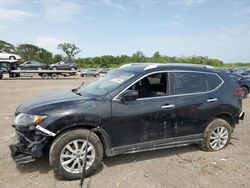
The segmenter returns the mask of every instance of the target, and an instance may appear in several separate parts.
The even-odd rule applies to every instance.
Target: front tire
[[[83,161],[82,160],[85,153],[86,141],[88,133],[88,130],[82,129],[75,129],[77,130],[72,130],[65,133],[56,138],[51,147],[49,157],[50,164],[54,171],[57,176],[62,179],[71,180],[80,179],[81,177]],[[103,147],[101,142],[97,135],[91,133],[89,137],[88,151],[87,154],[86,173],[86,177],[94,173],[101,164],[103,157]]]
[[[212,152],[221,150],[225,148],[230,142],[231,137],[232,129],[228,122],[222,119],[218,118],[217,118],[210,122],[206,129],[204,133],[203,141],[201,145],[200,145],[203,150],[206,151],[210,151]]]

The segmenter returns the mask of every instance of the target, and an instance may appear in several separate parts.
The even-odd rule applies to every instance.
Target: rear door
[[[175,127],[175,136],[177,140],[200,137],[208,123],[208,115],[210,108],[208,104],[208,100],[207,93],[208,89],[206,79],[206,74],[199,72],[189,72],[174,72],[171,74],[173,94],[176,100],[175,103],[176,122]]]

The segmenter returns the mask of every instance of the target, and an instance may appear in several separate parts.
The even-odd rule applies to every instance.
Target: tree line
[[[136,52],[130,56],[128,55],[112,56],[114,55],[106,55],[94,57],[76,58],[75,57],[81,50],[74,44],[70,43],[66,43],[58,44],[58,49],[62,50],[62,54],[54,54],[45,49],[35,45],[31,44],[22,44],[15,46],[5,41],[0,40],[0,49],[8,52],[15,53],[19,54],[22,58],[21,62],[28,61],[32,60],[46,63],[51,64],[64,60],[74,60],[80,67],[91,68],[118,67],[124,64],[131,63],[149,62],[158,63],[183,63],[202,64],[209,65],[217,67],[235,67],[250,66],[250,64],[224,64],[222,60],[216,59],[212,59],[204,56],[174,57],[163,55],[162,56],[159,52],[155,52],[151,57],[147,57],[143,52],[139,51]]]

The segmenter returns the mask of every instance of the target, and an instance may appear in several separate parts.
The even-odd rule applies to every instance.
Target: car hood
[[[66,91],[55,92],[51,93],[38,97],[32,98],[31,100],[27,101],[18,107],[16,111],[16,114],[22,113],[33,114],[41,114],[54,109],[63,108],[66,106],[75,104],[79,104],[79,102],[83,102],[92,99],[89,97],[85,97],[78,95],[70,90],[66,90]]]

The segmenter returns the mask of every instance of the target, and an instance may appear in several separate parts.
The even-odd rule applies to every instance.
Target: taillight
[[[243,97],[244,96],[244,92],[242,88],[240,87],[236,87],[234,90],[234,96],[239,97]]]

